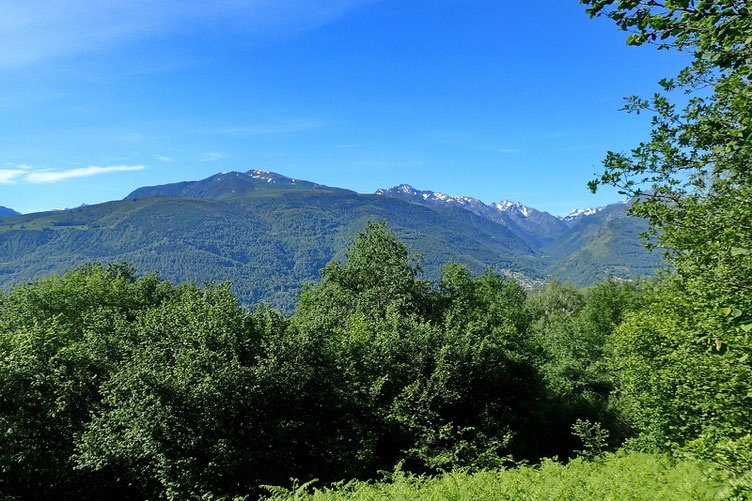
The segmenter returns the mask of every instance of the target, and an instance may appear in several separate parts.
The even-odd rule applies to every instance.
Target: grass
[[[353,481],[328,487],[313,488],[308,484],[291,488],[267,487],[270,493],[267,499],[278,501],[285,500],[337,501],[342,500],[440,500],[444,501],[475,500],[648,500],[705,500],[726,499],[724,484],[719,480],[707,476],[708,468],[700,462],[678,461],[662,455],[633,452],[619,452],[591,461],[578,458],[565,465],[548,459],[538,466],[523,466],[504,470],[470,473],[462,471],[445,473],[437,477],[417,476],[397,471],[379,482],[365,482]]]

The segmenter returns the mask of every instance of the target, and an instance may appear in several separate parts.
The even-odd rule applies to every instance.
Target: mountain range
[[[525,205],[519,202],[506,200],[488,205],[477,199],[463,196],[456,196],[425,190],[417,190],[409,185],[403,184],[387,189],[379,189],[375,194],[398,198],[409,202],[437,206],[455,206],[468,210],[480,216],[503,225],[533,248],[542,248],[559,238],[584,217],[600,211],[604,207],[584,210],[576,210],[561,218]]]
[[[261,300],[290,311],[303,283],[318,278],[318,270],[334,259],[343,259],[346,247],[368,220],[384,220],[416,252],[423,255],[426,277],[437,278],[440,268],[451,261],[466,264],[477,273],[490,265],[530,286],[552,277],[584,287],[608,275],[626,279],[652,274],[662,266],[659,254],[649,253],[639,243],[639,234],[647,229],[644,221],[627,215],[628,203],[620,203],[558,217],[516,202],[504,201],[489,205],[472,198],[418,190],[404,184],[367,195],[261,170],[223,172],[201,180],[139,188],[122,200],[58,211],[0,217],[0,287],[6,287],[38,277],[60,272],[87,261],[129,261],[142,272],[156,271],[172,281],[230,281],[241,300],[249,305]]]

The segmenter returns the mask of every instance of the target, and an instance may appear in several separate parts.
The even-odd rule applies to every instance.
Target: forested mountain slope
[[[532,249],[502,226],[458,208],[429,208],[394,199],[336,190],[294,188],[263,190],[221,200],[180,197],[132,198],[60,212],[47,212],[7,218],[0,222],[0,284],[5,287],[36,277],[57,273],[87,261],[129,261],[143,272],[157,270],[166,278],[175,281],[232,281],[238,296],[247,303],[265,300],[287,309],[291,308],[302,283],[318,278],[320,269],[333,258],[339,258],[353,236],[370,220],[384,219],[415,251],[424,254],[427,276],[436,276],[439,268],[450,261],[463,262],[478,272],[490,265],[536,278],[542,274],[541,264]]]
[[[609,205],[594,213],[582,216],[562,237],[550,243],[541,249],[549,261],[547,270],[553,277],[559,277],[579,286],[587,286],[607,276],[622,278],[634,278],[651,275],[664,266],[660,250],[647,251],[642,243],[640,235],[649,229],[646,220],[627,215],[631,203],[618,203]]]
[[[626,216],[626,208],[622,204],[582,218],[569,229],[563,222],[551,233],[551,215],[518,204],[486,211],[472,210],[457,204],[417,203],[381,194],[366,195],[264,171],[218,173],[204,180],[140,188],[125,199],[63,211],[52,211],[0,219],[0,286],[5,287],[66,270],[87,261],[129,261],[141,272],[157,271],[171,281],[232,281],[240,300],[249,304],[263,299],[290,311],[303,282],[318,279],[320,269],[332,259],[342,259],[345,247],[368,220],[384,220],[416,252],[424,255],[426,275],[431,279],[450,261],[466,264],[476,272],[492,266],[529,284],[540,283],[550,275],[580,286],[590,285],[597,279],[611,274],[625,279],[652,273],[660,258],[641,249],[636,236],[644,226],[643,222]],[[529,228],[536,224],[531,216],[539,213],[544,220],[536,236],[515,222],[515,210],[528,217]]]

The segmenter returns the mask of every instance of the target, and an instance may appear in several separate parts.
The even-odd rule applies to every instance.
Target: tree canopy
[[[752,440],[752,340],[752,145],[752,12],[747,0],[685,0],[681,1],[583,0],[592,16],[604,16],[614,20],[620,29],[631,32],[626,41],[631,45],[654,44],[660,49],[677,50],[691,54],[691,64],[674,77],[660,81],[664,91],[648,99],[628,97],[626,111],[652,113],[651,137],[628,153],[607,152],[602,176],[590,183],[593,190],[604,184],[618,186],[622,192],[639,198],[631,213],[648,218],[652,227],[651,246],[662,246],[675,270],[660,283],[642,311],[628,315],[612,340],[613,360],[618,382],[617,387],[623,406],[644,439],[658,447],[685,447],[708,457],[722,458],[731,471],[748,471],[752,466],[752,455],[733,452],[746,449]]]

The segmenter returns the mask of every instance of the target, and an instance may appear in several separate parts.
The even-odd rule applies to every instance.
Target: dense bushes
[[[609,380],[602,363],[604,341],[637,289],[609,282],[583,293],[553,283],[531,297],[517,284],[490,271],[475,278],[462,266],[449,265],[436,285],[421,279],[419,263],[382,223],[369,225],[351,247],[345,264],[333,263],[324,270],[321,281],[306,288],[296,314],[288,318],[262,305],[252,312],[240,306],[227,286],[173,285],[153,275],[137,278],[127,266],[86,266],[0,295],[0,429],[0,490],[7,496],[78,498],[124,497],[181,499],[206,493],[231,496],[259,492],[259,484],[286,485],[291,477],[326,481],[370,477],[401,462],[406,469],[420,473],[460,467],[499,467],[514,459],[534,459],[553,454],[568,455],[581,444],[569,433],[574,420],[584,418],[611,424],[607,407]]]
[[[731,315],[688,300],[687,291],[671,280],[645,285],[608,281],[583,291],[553,282],[532,293],[491,271],[474,277],[462,266],[448,265],[437,284],[421,279],[419,261],[382,224],[369,224],[352,246],[344,264],[335,262],[324,269],[321,281],[306,287],[296,313],[289,318],[263,305],[251,312],[239,304],[227,285],[173,285],[153,275],[137,278],[127,265],[88,266],[0,294],[0,493],[7,497],[80,499],[111,498],[183,499],[201,495],[224,496],[260,495],[262,485],[289,485],[289,478],[330,482],[352,478],[367,479],[398,464],[406,471],[422,474],[462,468],[481,471],[549,457],[594,457],[628,439],[635,448],[691,453],[724,469],[734,492],[742,493],[749,485],[749,367]],[[646,461],[663,471],[674,467],[652,455]],[[549,462],[540,472],[558,469]],[[570,466],[564,473],[588,466]]]

